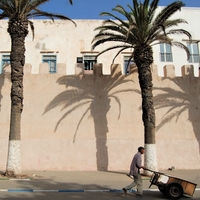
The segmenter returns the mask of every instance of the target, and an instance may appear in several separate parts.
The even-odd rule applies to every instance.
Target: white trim
[[[146,168],[147,168],[154,171],[158,171],[157,160],[156,145],[157,144],[145,144],[145,157],[144,155],[145,159],[145,164],[144,164]]]
[[[8,171],[12,171],[16,174],[20,174],[21,172],[21,149],[20,151],[21,147],[21,141],[17,140],[11,140],[9,141],[8,152],[7,168],[6,170]]]

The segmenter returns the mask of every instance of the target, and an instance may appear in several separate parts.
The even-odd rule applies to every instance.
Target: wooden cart
[[[171,199],[178,199],[182,197],[183,195],[188,197],[192,197],[195,191],[197,184],[187,181],[182,179],[167,175],[163,173],[157,172],[150,170],[148,171],[151,171],[153,173],[150,180],[150,184],[149,189],[152,185],[156,185],[160,191]]]

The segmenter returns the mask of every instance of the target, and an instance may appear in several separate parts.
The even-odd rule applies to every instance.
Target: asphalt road
[[[144,190],[144,194],[142,198],[135,197],[135,195],[129,195],[125,196],[121,189],[125,186],[131,183],[132,180],[126,176],[126,172],[102,172],[99,171],[95,172],[23,172],[29,174],[30,178],[33,174],[37,174],[33,178],[25,180],[0,180],[0,199],[19,200],[27,199],[48,200],[80,199],[85,200],[102,199],[100,200],[117,199],[127,199],[160,200],[164,200],[169,199],[161,193],[156,186],[152,186],[149,190],[149,178],[143,177]],[[175,170],[173,171],[165,171],[164,173],[198,184],[193,198],[190,199],[195,200],[200,200],[200,170]],[[190,198],[183,197],[179,200],[189,200]]]
[[[167,200],[168,198],[163,195],[158,191],[144,191],[144,196],[141,198],[136,197],[133,195],[129,195],[125,196],[123,193],[119,192],[86,192],[82,193],[76,192],[59,193],[53,192],[32,193],[15,193],[1,192],[0,195],[0,199],[19,200],[31,199],[44,200],[64,200],[69,199],[96,200],[109,200],[114,199],[118,200],[125,199],[127,200],[132,199],[154,200]],[[195,197],[191,198],[193,200],[200,200],[200,191],[196,191],[195,193]],[[179,199],[182,200],[189,200],[190,198],[183,197]]]

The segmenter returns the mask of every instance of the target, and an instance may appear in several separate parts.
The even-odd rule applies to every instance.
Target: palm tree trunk
[[[152,78],[151,68],[150,66],[153,62],[153,54],[152,49],[149,45],[144,45],[144,46],[136,48],[135,49],[134,56],[136,64],[138,68],[139,80],[141,90],[142,102],[142,118],[144,126],[144,139],[146,152],[145,155],[145,166],[150,169],[155,170],[157,170],[157,158],[156,149],[155,128],[155,112],[153,100],[153,96],[152,87],[153,89]]]
[[[11,80],[12,84],[11,89],[11,106],[10,127],[9,138],[7,163],[6,172],[7,175],[17,174],[21,173],[21,152],[20,148],[21,144],[21,133],[20,129],[21,125],[21,115],[23,108],[23,67],[25,63],[25,38],[28,33],[28,23],[21,20],[15,19],[9,20],[8,32],[11,37],[11,53],[10,57],[11,61]]]

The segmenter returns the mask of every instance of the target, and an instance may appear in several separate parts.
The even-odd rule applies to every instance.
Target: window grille
[[[160,43],[160,58],[161,62],[173,62],[172,52],[171,47],[169,44],[162,43],[161,45]]]
[[[134,61],[135,60],[131,59],[130,64],[129,61],[130,57],[131,56],[124,56],[124,72],[125,74],[129,74],[130,66],[132,64],[134,64]],[[127,64],[129,63],[129,65]]]
[[[96,56],[85,55],[84,58],[84,62],[83,60],[84,64],[84,69],[87,70],[93,70],[93,65],[97,63],[97,61]]]
[[[188,43],[187,46],[190,53],[189,63],[199,63],[199,54],[198,43]]]
[[[2,55],[2,63],[1,61],[2,65],[1,63],[0,73],[2,73],[3,66],[4,67],[8,65],[10,65],[10,55]]]
[[[43,63],[48,63],[49,65],[49,73],[51,74],[55,74],[57,72],[56,65],[57,61],[56,63],[56,56],[54,55],[43,55],[43,59],[42,57],[43,61]]]

